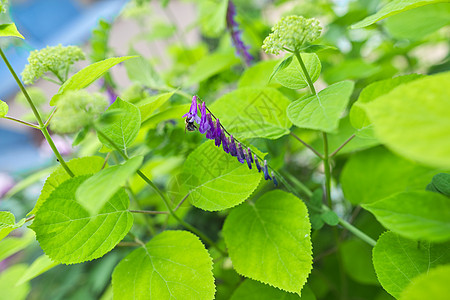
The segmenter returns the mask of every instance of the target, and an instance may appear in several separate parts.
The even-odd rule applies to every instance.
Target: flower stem
[[[45,127],[41,117],[37,109],[28,93],[12,67],[9,62],[1,48],[0,49],[0,55],[4,61],[15,80],[24,95],[32,110],[34,114],[39,125],[39,128],[50,146],[61,165],[70,176],[74,177],[73,172],[69,168],[59,152],[56,147],[46,127]]]
[[[39,126],[22,120],[14,118],[14,117],[7,116],[3,117],[6,119],[20,123],[33,128],[40,130],[40,127]]]
[[[329,207],[332,209],[331,190],[331,170],[328,151],[328,142],[327,133],[323,132],[324,152],[323,161],[324,165],[325,177],[325,189],[326,199]]]
[[[294,51],[294,54],[299,62],[300,65],[306,78],[308,85],[313,95],[316,95],[316,91],[314,87],[313,83],[309,74],[303,61],[299,52],[298,51]]]
[[[354,134],[351,136],[340,146],[331,154],[329,156],[330,158],[335,156],[340,150],[354,138],[357,136]]]
[[[290,135],[296,139],[300,142],[305,146],[310,149],[313,153],[321,159],[323,159],[323,156],[316,150],[310,145],[305,142],[292,132],[290,132]]]

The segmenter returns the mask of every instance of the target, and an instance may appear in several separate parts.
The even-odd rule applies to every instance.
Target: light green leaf
[[[327,224],[331,226],[335,226],[339,223],[339,219],[336,213],[330,210],[328,210],[321,214],[321,217],[323,221]]]
[[[240,59],[231,51],[224,53],[218,52],[208,55],[199,60],[193,67],[190,71],[187,79],[184,86],[190,86],[194,84],[199,83],[225,70],[230,69],[234,65],[240,62]]]
[[[448,2],[448,0],[394,0],[389,2],[376,13],[372,15],[367,17],[361,21],[352,25],[350,28],[353,29],[362,28],[370,25],[383,19],[414,8],[430,4],[444,2]]]
[[[53,106],[57,105],[60,96],[64,93],[68,91],[75,90],[79,90],[85,88],[98,79],[103,75],[111,68],[116,65],[126,60],[137,57],[135,56],[126,56],[122,57],[110,58],[90,65],[84,68],[72,76],[59,88],[58,93],[53,96],[49,104]]]
[[[293,59],[293,55],[290,55],[280,62],[277,63],[273,68],[273,70],[269,78],[269,83],[275,75],[280,71],[283,70],[288,67],[291,63]],[[278,61],[271,61],[276,63]]]
[[[19,237],[7,237],[3,239],[0,243],[0,261],[2,261],[12,255],[24,249],[33,242],[35,241],[35,236],[32,230],[27,230],[23,236]]]
[[[143,161],[143,156],[135,156],[121,165],[116,165],[102,170],[83,182],[76,191],[76,200],[92,215],[98,214],[99,211],[105,204],[126,182],[138,169],[141,165]]]
[[[354,87],[354,83],[350,81],[344,81],[342,82],[336,83],[319,92],[317,95],[313,95],[302,98],[291,103],[287,109],[288,116],[294,125],[301,128],[306,128],[319,130],[327,132],[331,132],[338,128],[339,120],[346,107]]]
[[[437,267],[431,270],[427,273],[424,273],[414,279],[401,294],[400,300],[421,300],[425,299],[442,300],[447,300],[450,293],[450,287],[449,283],[450,273],[450,265],[448,264],[446,265]]]
[[[0,241],[5,237],[12,231],[20,227],[25,223],[25,219],[23,219],[16,224],[14,215],[10,212],[8,211],[0,211]]]
[[[8,24],[1,24],[0,27],[0,37],[18,37],[22,39],[26,39],[23,36],[18,30],[15,24],[14,23],[10,23]]]
[[[361,240],[357,239],[352,239],[344,241],[340,245],[340,255],[341,255],[345,271],[350,278],[359,283],[367,285],[379,285],[373,265],[371,261],[372,251],[372,246],[369,245]]]
[[[136,59],[128,60],[124,63],[128,77],[132,82],[142,84],[140,85],[152,88],[164,86],[164,83],[154,68],[152,64],[145,58],[141,56],[138,52],[131,48],[128,55],[132,56],[136,56]]]
[[[219,37],[223,32],[226,26],[226,17],[228,5],[228,0],[203,0],[199,2],[199,21],[201,30],[204,35],[210,37]]]
[[[306,53],[314,53],[326,50],[337,50],[337,48],[333,46],[326,45],[312,44],[314,45],[309,45],[300,49],[299,52]]]
[[[286,109],[290,102],[284,95],[274,88],[241,88],[226,94],[214,102],[210,108],[227,130],[236,137],[240,139],[254,138],[258,137],[272,139],[276,139],[289,133],[289,129],[292,125],[286,114]]]
[[[209,211],[216,211],[226,209],[238,205],[249,197],[259,184],[262,176],[255,170],[249,170],[247,164],[242,164],[234,157],[224,152],[221,147],[216,147],[212,141],[206,141],[189,155],[184,165],[184,173],[191,175],[190,178],[186,176],[187,179],[185,184],[188,185],[190,191],[189,200],[196,207]]]
[[[423,273],[428,273],[430,269],[442,264],[450,263],[450,243],[440,244],[432,244],[426,241],[416,242],[402,237],[392,232],[385,232],[378,240],[376,245],[373,250],[373,263],[379,280],[384,289],[398,299],[403,290],[414,278]]]
[[[316,298],[311,290],[306,284],[303,288],[301,292],[301,297],[297,294],[292,293],[288,293],[279,289],[270,286],[250,279],[246,279],[245,281],[240,284],[233,294],[230,300],[275,300],[273,299],[282,300],[315,300]]]
[[[112,275],[112,282],[114,299],[161,299],[213,299],[215,293],[214,278],[212,272],[212,260],[204,246],[197,236],[185,231],[165,231],[153,237],[147,244],[132,252],[117,265]]]
[[[351,157],[346,163],[341,174],[341,183],[345,198],[355,205],[362,203],[370,203],[379,200],[396,193],[405,191],[424,190],[426,186],[431,180],[436,171],[422,166],[410,161],[397,156],[381,147],[376,148],[357,153]]]
[[[141,116],[141,122],[143,122],[149,118],[153,113],[153,112],[159,108],[164,104],[171,98],[174,93],[175,92],[167,92],[169,93],[164,93],[154,97],[152,97],[143,102],[140,102],[138,106]]]
[[[340,81],[347,80],[360,80],[372,76],[378,72],[383,68],[379,65],[376,65],[365,60],[361,58],[355,59],[347,59],[340,62],[325,69],[323,76],[324,80],[329,84],[332,84]]]
[[[293,59],[293,61],[285,67],[280,69],[274,76],[277,81],[284,86],[293,89],[301,89],[307,87],[308,83],[305,76],[303,71],[297,59]],[[318,79],[321,71],[321,64],[319,59],[317,55],[313,53],[303,53],[305,54],[300,54],[313,83]],[[280,63],[280,68],[283,63],[284,61]]]
[[[400,76],[389,79],[378,81],[370,84],[363,89],[359,96],[358,100],[352,106],[349,114],[351,123],[353,127],[357,129],[357,135],[361,137],[365,137],[370,138],[374,137],[374,135],[371,121],[368,118],[361,104],[368,103],[389,92],[395,88],[405,83],[410,82],[419,78],[424,77],[424,75],[416,74],[410,74],[408,75]]]
[[[106,113],[116,110],[120,110],[121,114],[119,118],[114,119],[113,121],[106,124],[101,124],[98,126],[101,132],[105,135],[118,147],[123,150],[126,150],[136,138],[141,125],[141,116],[139,108],[130,103],[117,98],[115,102],[106,110]],[[104,145],[110,149],[114,149],[114,145],[99,135],[99,139]]]
[[[274,67],[280,62],[277,60],[268,60],[266,61],[261,61],[253,65],[249,68],[244,71],[239,80],[238,84],[238,88],[247,87],[260,87],[271,86],[276,87],[281,85],[270,81]]]
[[[44,254],[37,258],[26,270],[22,275],[18,281],[17,284],[21,284],[29,281],[33,279],[54,267],[59,264],[57,263],[52,261],[49,257]]]
[[[0,284],[1,298],[11,300],[25,300],[31,288],[30,283],[25,283],[19,284],[18,281],[23,273],[27,270],[27,265],[23,264],[17,264],[9,267],[0,274]]]
[[[426,191],[416,191],[412,192],[407,192],[399,193],[370,204],[363,204],[362,207],[370,211],[377,219],[381,224],[390,230],[403,236],[415,240],[425,240],[433,242],[442,242],[450,239],[450,202],[448,198],[440,194]]]
[[[0,118],[4,118],[8,112],[9,108],[6,102],[5,102],[1,100],[0,101]]]
[[[450,89],[445,87],[450,84],[450,71],[412,81],[395,88],[390,92],[363,106],[373,124],[376,137],[389,148],[403,156],[427,165],[442,168],[450,168],[450,140],[449,136],[450,128],[450,119],[447,114],[450,109]]]
[[[36,213],[35,218],[30,228],[34,230],[41,247],[46,255],[53,261],[66,264],[79,263],[101,257],[115,247],[129,231],[133,223],[133,216],[128,210],[129,200],[127,195],[123,189],[119,190],[104,206],[97,215],[91,216],[75,199],[75,193],[77,189],[90,175],[73,177],[59,185],[51,194]]]
[[[225,221],[223,232],[233,266],[238,273],[242,275],[290,292],[300,293],[312,268],[312,248],[310,236],[310,224],[306,207],[302,201],[296,197],[280,190],[275,190],[265,194],[254,203],[247,202],[232,210]]]
[[[415,41],[419,40],[436,31],[442,27],[450,24],[450,3],[437,3],[416,8],[388,18],[386,21],[385,26],[390,34],[397,39],[409,39]]]
[[[67,180],[71,178],[69,174],[65,170],[62,166],[58,166],[58,168],[52,172],[46,181],[41,191],[41,193],[32,211],[26,215],[31,215],[36,213],[40,207],[46,200],[53,191],[62,183]],[[104,158],[96,156],[90,156],[88,157],[76,158],[66,162],[67,165],[72,172],[76,175],[87,175],[94,174],[101,170],[104,163]]]
[[[450,174],[446,173],[440,173],[434,176],[433,177],[431,183],[427,184],[426,190],[437,192],[450,197]]]

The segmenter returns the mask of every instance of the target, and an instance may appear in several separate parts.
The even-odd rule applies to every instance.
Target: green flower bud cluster
[[[98,93],[92,94],[84,90],[80,90],[76,91],[70,91],[62,95],[58,102],[58,108],[53,117],[51,124],[52,131],[59,133],[72,133],[77,131],[90,123],[107,108],[108,102],[104,96]]]
[[[25,84],[31,84],[47,72],[51,72],[61,81],[65,81],[69,69],[76,61],[85,59],[85,55],[81,48],[74,46],[65,46],[59,45],[57,46],[49,47],[39,50],[32,51],[28,59],[28,63],[22,73],[22,78]]]
[[[295,51],[300,49],[305,43],[312,43],[320,36],[322,28],[316,18],[308,19],[301,16],[289,16],[281,19],[272,29],[272,33],[264,40],[262,48],[268,53],[275,54],[279,54],[279,52],[285,48]]]

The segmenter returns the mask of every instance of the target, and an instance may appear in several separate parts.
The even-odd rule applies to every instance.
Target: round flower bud
[[[316,18],[308,19],[301,16],[289,16],[281,19],[272,29],[272,33],[264,40],[262,48],[268,53],[275,54],[279,54],[279,52],[285,48],[295,51],[300,49],[305,43],[312,43],[320,36],[322,28]]]

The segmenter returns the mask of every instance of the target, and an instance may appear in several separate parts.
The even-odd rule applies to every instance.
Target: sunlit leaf
[[[308,83],[305,75],[297,59],[293,58],[292,62],[283,65],[283,63],[287,61],[287,59],[281,62],[277,68],[279,68],[275,75],[273,75],[276,81],[277,81],[284,86],[293,89],[301,89],[307,87]],[[313,53],[303,53],[305,54],[300,54],[313,83],[317,80],[320,74],[321,70],[321,64],[319,59],[317,55]]]

